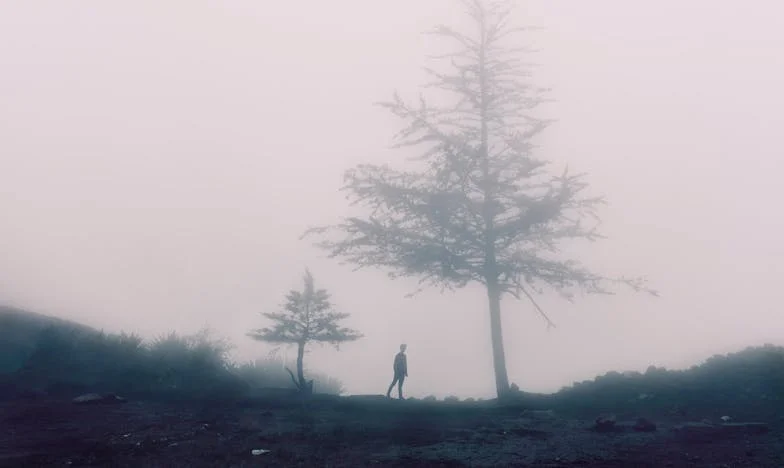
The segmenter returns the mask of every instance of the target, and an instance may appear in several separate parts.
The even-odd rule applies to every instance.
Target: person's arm
[[[407,358],[404,354],[403,356],[403,366],[404,374],[407,378],[408,377],[407,366]]]

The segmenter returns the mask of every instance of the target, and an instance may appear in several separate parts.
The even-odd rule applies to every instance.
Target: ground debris
[[[349,407],[337,399],[314,403],[306,408],[268,402],[256,407],[250,404],[217,410],[206,406],[139,401],[121,405],[64,405],[62,400],[19,400],[0,403],[0,428],[13,428],[0,431],[0,466],[58,466],[70,460],[72,466],[244,466],[261,463],[272,466],[537,466],[688,466],[784,466],[784,440],[765,423],[731,423],[714,425],[694,423],[676,425],[657,420],[658,432],[637,432],[628,422],[611,424],[618,430],[603,434],[589,429],[598,421],[571,419],[555,413],[520,413],[519,409],[493,409],[485,405],[408,402],[376,401],[369,399],[352,399]],[[704,443],[691,444],[693,434],[708,436]],[[747,438],[740,443],[734,434]],[[266,450],[260,457],[253,450]]]

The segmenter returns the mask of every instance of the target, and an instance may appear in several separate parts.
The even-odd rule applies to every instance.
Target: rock
[[[89,394],[84,394],[77,397],[72,400],[73,404],[110,404],[125,403],[127,400],[118,396],[114,394],[106,394],[104,395],[96,393],[87,393]]]
[[[657,430],[657,426],[649,420],[645,418],[638,418],[636,422],[633,427],[634,430],[640,432],[653,432]]]
[[[520,388],[519,387],[516,383],[512,383],[510,387],[510,390],[515,393],[519,393],[520,392]]]
[[[596,418],[594,428],[598,432],[612,432],[617,430],[616,423],[616,417],[613,415],[604,415]]]

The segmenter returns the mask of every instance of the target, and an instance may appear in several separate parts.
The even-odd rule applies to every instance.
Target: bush
[[[146,344],[139,336],[131,334],[109,334],[88,329],[65,327],[54,324],[41,329],[25,357],[22,365],[15,366],[16,370],[9,375],[24,386],[44,389],[52,393],[112,392],[127,396],[184,399],[230,399],[247,395],[250,389],[262,387],[292,388],[292,382],[278,360],[262,360],[238,366],[228,358],[232,347],[226,340],[213,337],[206,329],[188,337],[173,332],[159,337]],[[342,389],[339,381],[316,373],[317,392],[339,394]]]
[[[699,366],[693,366],[687,370],[668,370],[651,366],[643,374],[610,372],[591,381],[583,382],[561,390],[550,398],[550,404],[566,410],[595,413],[607,412],[656,415],[672,413],[675,409],[685,410],[687,417],[714,418],[727,414],[737,417],[761,417],[784,411],[784,348],[766,345],[762,347],[751,347],[736,353],[712,356]]]
[[[238,375],[253,388],[267,388],[272,387],[296,389],[289,373],[285,369],[285,364],[283,360],[277,357],[270,357],[266,359],[253,361],[237,366],[235,372]],[[339,380],[317,372],[307,371],[308,377],[314,381],[314,392],[324,394],[339,395],[344,392],[342,384]]]

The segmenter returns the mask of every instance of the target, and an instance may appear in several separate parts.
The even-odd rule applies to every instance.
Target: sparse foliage
[[[443,25],[432,31],[436,37],[449,39],[458,49],[439,58],[447,62],[445,70],[427,69],[433,81],[427,86],[451,93],[456,98],[451,105],[435,105],[422,98],[413,106],[397,95],[381,105],[408,124],[396,136],[396,147],[419,147],[418,170],[396,170],[387,165],[362,164],[346,172],[344,189],[352,203],[369,209],[366,216],[351,217],[336,225],[308,231],[322,236],[318,244],[332,255],[360,268],[370,266],[386,269],[391,277],[408,276],[420,278],[420,285],[454,289],[475,281],[485,286],[488,297],[497,392],[500,397],[509,391],[501,326],[501,297],[506,294],[527,299],[552,327],[553,323],[534,299],[549,288],[571,300],[577,290],[611,295],[613,285],[624,284],[636,290],[647,290],[642,279],[612,278],[593,272],[574,259],[564,258],[559,248],[564,241],[599,239],[597,208],[605,202],[602,197],[590,195],[584,174],[573,174],[565,169],[554,177],[548,170],[548,162],[533,155],[534,139],[551,121],[533,116],[531,112],[545,101],[546,90],[530,82],[532,65],[523,59],[527,49],[508,45],[508,40],[525,29],[510,26],[511,2],[463,0],[476,28],[465,33]]]
[[[292,290],[287,295],[283,311],[261,314],[273,322],[273,326],[255,330],[248,334],[251,338],[261,341],[280,344],[297,344],[297,377],[287,368],[295,384],[300,391],[307,393],[312,392],[312,382],[305,379],[303,367],[303,361],[306,345],[311,342],[329,343],[338,347],[340,343],[357,340],[363,336],[355,330],[340,326],[340,322],[349,317],[349,314],[334,310],[330,298],[330,294],[324,289],[316,289],[311,272],[306,271],[304,278],[304,286],[302,291]]]

